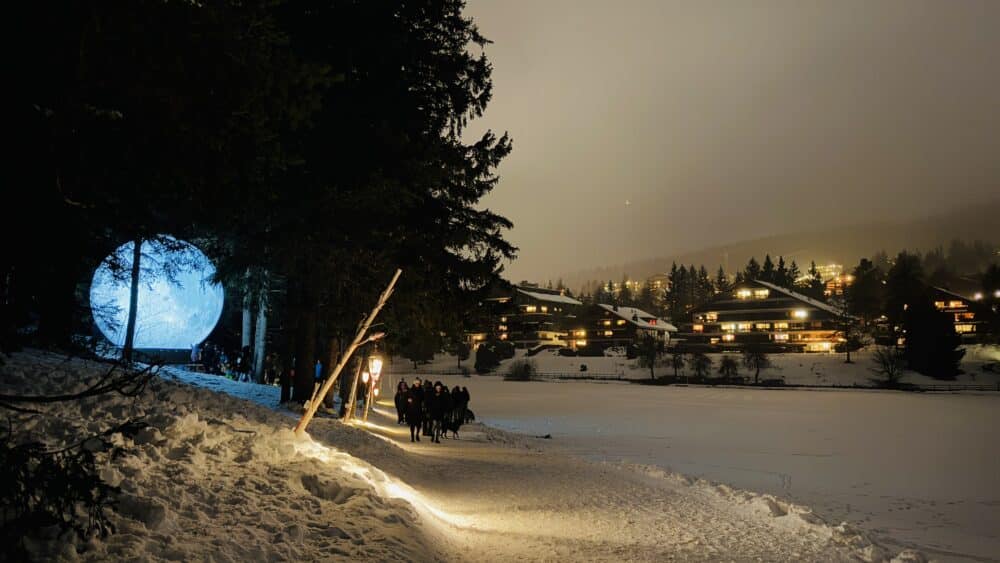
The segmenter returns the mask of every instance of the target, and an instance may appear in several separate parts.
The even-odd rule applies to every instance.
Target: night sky
[[[907,219],[999,197],[1000,181],[1000,1],[696,1],[636,0],[624,2],[591,1],[469,0],[468,11],[491,41],[486,53],[494,64],[494,98],[486,116],[471,125],[470,136],[489,128],[512,133],[515,151],[500,168],[501,184],[483,203],[516,223],[509,238],[521,248],[518,260],[507,266],[507,278],[545,280],[563,273],[761,236],[883,219]]]

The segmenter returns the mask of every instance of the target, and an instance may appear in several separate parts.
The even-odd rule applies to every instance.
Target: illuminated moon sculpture
[[[168,242],[146,241],[142,243],[136,325],[134,341],[135,348],[152,349],[190,349],[193,345],[200,344],[213,330],[221,315],[225,293],[221,285],[210,281],[216,270],[209,259],[196,247],[186,242],[164,237]],[[94,274],[90,291],[90,302],[95,322],[107,339],[116,346],[123,346],[125,339],[131,287],[131,267],[134,244],[130,242],[121,246],[103,261]],[[113,274],[112,265],[116,265],[119,275]]]

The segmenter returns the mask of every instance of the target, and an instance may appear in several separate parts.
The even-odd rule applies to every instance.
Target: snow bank
[[[102,454],[100,477],[123,490],[112,521],[118,531],[103,540],[94,537],[81,544],[72,537],[48,537],[44,533],[30,540],[29,546],[36,558],[54,560],[166,560],[183,561],[320,560],[339,556],[381,560],[434,559],[442,556],[418,523],[421,507],[412,492],[372,466],[345,453],[292,433],[288,418],[235,398],[155,378],[145,393],[136,399],[106,395],[58,405],[48,416],[34,417],[19,426],[18,439],[43,439],[54,449],[113,427],[130,418],[139,418],[150,425],[131,437],[115,433],[111,440],[126,452],[116,460]],[[81,389],[94,382],[105,366],[80,361],[64,362],[51,354],[18,354],[4,366],[3,389],[7,392],[38,394]]]

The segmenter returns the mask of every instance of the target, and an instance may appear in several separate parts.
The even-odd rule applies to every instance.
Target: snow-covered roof
[[[529,291],[517,287],[517,291],[539,301],[543,301],[571,305],[582,305],[581,302],[573,298],[563,295],[555,294],[551,294]]]
[[[676,332],[678,328],[666,321],[635,307],[616,306],[605,304],[599,304],[600,307],[634,324],[639,328],[650,330],[665,332]]]
[[[845,312],[838,308],[823,302],[802,294],[768,282],[760,280],[754,280],[754,282],[798,300],[806,303],[818,309],[823,310],[837,316],[844,316]]]

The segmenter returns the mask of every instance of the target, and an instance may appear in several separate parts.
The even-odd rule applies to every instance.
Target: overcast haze
[[[467,11],[494,43],[486,48],[494,67],[494,97],[486,115],[469,129],[473,134],[487,127],[512,133],[515,150],[500,168],[501,184],[483,203],[515,222],[509,238],[521,248],[518,259],[507,267],[508,278],[545,280],[567,272],[790,231],[884,219],[906,219],[973,202],[997,199],[1000,185],[1000,1],[681,2],[653,0],[623,2],[470,0]]]

